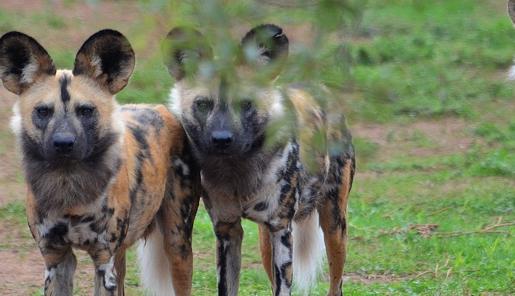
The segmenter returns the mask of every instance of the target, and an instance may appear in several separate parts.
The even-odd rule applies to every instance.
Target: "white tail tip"
[[[515,65],[512,65],[509,70],[507,79],[511,81],[514,81],[515,79]]]
[[[140,240],[137,250],[140,270],[140,278],[144,287],[147,292],[147,295],[158,296],[175,296],[172,280],[170,268],[164,248],[164,242],[162,234],[159,228],[156,226],[146,240]]]
[[[293,222],[293,277],[294,285],[299,291],[305,295],[308,295],[310,290],[316,283],[319,274],[321,270],[325,254],[325,247],[322,230],[319,225],[319,216],[317,211],[314,211],[309,217],[299,222]]]

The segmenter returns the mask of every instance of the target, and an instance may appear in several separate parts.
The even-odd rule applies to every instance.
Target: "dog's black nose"
[[[228,147],[232,142],[233,140],[233,136],[232,132],[228,131],[216,131],[212,132],[212,142],[216,148],[220,149],[224,149]]]
[[[65,153],[63,154],[70,153],[73,149],[73,147],[76,139],[74,135],[70,133],[55,133],[53,137],[53,141],[54,147],[57,153]]]

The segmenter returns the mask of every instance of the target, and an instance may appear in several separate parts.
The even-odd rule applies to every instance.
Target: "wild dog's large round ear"
[[[187,75],[189,75],[197,73],[202,62],[208,60],[212,59],[212,49],[203,35],[195,29],[183,27],[175,27],[167,35],[162,45],[162,51],[164,62],[168,69],[170,75],[174,77],[176,81],[179,81]]]
[[[515,24],[515,0],[509,0],[508,3],[508,13],[513,23]]]
[[[51,58],[45,49],[33,38],[23,33],[13,31],[5,34],[0,38],[0,77],[5,88],[11,92],[19,95],[31,86],[35,82],[39,79],[47,75],[55,75],[56,69]]]
[[[243,38],[241,42],[242,53],[244,61],[245,62],[250,65],[259,67],[273,65],[275,66],[272,72],[277,75],[285,61],[288,55],[289,41],[282,28],[272,24],[263,24],[255,27],[248,32]]]
[[[116,94],[126,86],[135,66],[135,55],[130,43],[124,35],[114,30],[106,29],[98,32],[87,39],[79,50],[76,56],[73,72],[74,76],[85,75],[96,81],[99,85],[107,90],[112,94]]]

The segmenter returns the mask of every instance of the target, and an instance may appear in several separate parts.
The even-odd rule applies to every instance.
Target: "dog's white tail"
[[[319,225],[319,216],[317,211],[315,210],[310,216],[298,222],[294,222],[292,226],[293,234],[293,279],[295,287],[302,293],[305,295],[309,294],[309,290],[315,285],[319,273],[321,269],[325,253],[325,248],[322,231]]]
[[[511,66],[508,72],[508,76],[507,79],[511,81],[515,80],[515,64]],[[515,58],[514,61],[515,63]]]
[[[153,231],[147,236],[146,240],[142,239],[138,245],[138,255],[140,270],[140,276],[143,286],[150,295],[155,296],[175,296],[172,281],[172,277],[164,247],[164,243],[163,236],[159,227],[155,227]]]

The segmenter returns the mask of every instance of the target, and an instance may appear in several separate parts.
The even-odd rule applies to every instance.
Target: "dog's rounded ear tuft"
[[[265,24],[254,27],[242,38],[241,44],[245,61],[248,63],[256,65],[266,65],[276,61],[283,62],[288,55],[289,41],[282,28],[272,24]]]
[[[81,75],[85,75],[93,79],[102,87],[109,91],[110,93],[115,94],[124,88],[128,83],[128,81],[132,74],[135,64],[135,54],[129,41],[124,35],[117,31],[109,29],[105,29],[94,34],[86,40],[79,50],[76,56],[73,74],[77,76]]]
[[[515,24],[515,0],[509,0],[508,3],[508,13],[513,23]]]
[[[167,35],[162,45],[162,51],[164,62],[168,69],[170,75],[174,77],[176,81],[179,81],[187,75],[195,74],[197,72],[201,62],[203,61],[212,59],[213,54],[212,49],[203,35],[198,31],[194,29],[185,27],[175,27]]]
[[[35,82],[42,77],[50,75],[55,75],[56,69],[51,58],[45,49],[33,38],[23,33],[13,31],[5,34],[0,38],[0,77],[5,88],[14,93],[19,95],[31,86]]]

